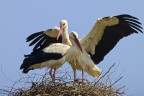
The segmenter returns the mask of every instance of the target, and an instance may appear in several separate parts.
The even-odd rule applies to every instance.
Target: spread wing
[[[97,64],[104,59],[105,55],[111,51],[119,41],[121,39],[124,37],[131,35],[131,34],[141,32],[142,34],[142,29],[141,24],[138,20],[138,18],[132,16],[127,14],[123,14],[123,15],[112,16],[110,17],[106,17],[97,20],[94,26],[88,34],[88,35],[83,38],[80,42],[81,42],[81,44],[87,52],[88,53],[90,54],[92,60]]]
[[[60,29],[58,27],[54,27],[56,28],[45,30],[47,31],[43,31],[35,33],[34,33],[27,37],[26,42],[30,42],[29,46],[35,45],[33,49],[33,51],[38,50],[40,48],[41,49],[51,44],[52,43],[61,43],[62,42],[62,38],[61,35],[57,41],[57,37]]]

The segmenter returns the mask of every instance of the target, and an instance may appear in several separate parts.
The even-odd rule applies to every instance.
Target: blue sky
[[[140,19],[140,21],[144,26],[144,5],[143,7],[144,1],[142,0],[107,0],[109,1],[103,0],[63,0],[23,0],[1,0],[0,3],[0,45],[0,75],[0,88],[7,88],[7,86],[12,86],[13,82],[9,81],[11,80],[15,81],[19,79],[23,75],[19,69],[20,66],[23,60],[23,55],[31,51],[32,47],[28,47],[28,43],[25,42],[26,37],[32,33],[44,30],[51,28],[55,26],[59,26],[59,22],[62,18],[68,20],[69,24],[69,31],[75,31],[79,34],[79,38],[84,37],[90,30],[97,19],[97,18],[102,17],[114,15],[125,14],[129,14],[135,16]],[[144,70],[144,44],[143,46],[144,39],[144,35],[140,33],[141,34],[134,34],[120,41],[117,45],[105,58],[98,66],[105,71],[115,62],[118,66],[117,70],[116,75],[122,74],[123,78],[120,82],[128,88],[127,93],[128,95],[142,96],[144,95],[143,91],[144,87],[144,74],[143,76]],[[37,69],[36,72],[40,72]]]

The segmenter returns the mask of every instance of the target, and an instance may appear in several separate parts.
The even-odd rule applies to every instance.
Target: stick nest
[[[116,85],[118,81],[122,79],[122,77],[117,78],[116,80],[112,82],[112,80],[110,79],[112,72],[110,72],[110,71],[114,65],[112,66],[111,66],[107,72],[106,72],[100,77],[91,81],[87,80],[87,79],[83,82],[81,82],[81,80],[76,81],[78,82],[73,82],[72,78],[71,80],[70,78],[70,74],[67,72],[62,76],[58,78],[57,78],[55,82],[52,82],[50,78],[47,75],[47,73],[40,78],[38,79],[34,82],[32,79],[36,78],[36,75],[38,74],[33,74],[30,76],[22,78],[13,84],[13,86],[9,89],[11,90],[0,89],[0,94],[5,95],[3,94],[10,96],[122,96],[125,94],[124,89],[125,86],[121,86]],[[17,83],[21,83],[23,82],[25,86],[26,87],[18,88],[14,88],[14,87]]]

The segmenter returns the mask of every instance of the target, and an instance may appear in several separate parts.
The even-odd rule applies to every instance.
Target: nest
[[[118,81],[122,79],[122,77],[120,77],[116,80],[113,83],[111,79],[110,81],[110,76],[111,72],[110,71],[114,65],[112,66],[111,66],[107,72],[97,79],[94,80],[90,82],[90,81],[86,79],[84,82],[81,82],[81,80],[76,81],[78,82],[73,82],[73,80],[69,78],[67,78],[71,75],[67,73],[69,72],[64,72],[66,73],[62,76],[58,78],[57,78],[55,82],[52,82],[50,78],[48,76],[47,78],[47,73],[40,78],[36,80],[38,81],[36,82],[32,82],[34,81],[28,82],[26,82],[26,79],[30,79],[32,76],[32,78],[36,78],[36,74],[34,74],[30,76],[23,78],[22,78],[13,84],[12,88],[9,90],[0,89],[1,94],[5,94],[9,96],[122,96],[125,94],[124,89],[125,86],[114,87]],[[17,88],[17,89],[14,88],[15,84],[19,83],[22,82],[29,85],[28,87]]]

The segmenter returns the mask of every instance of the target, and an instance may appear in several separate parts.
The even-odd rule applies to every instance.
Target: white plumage
[[[20,68],[21,69],[23,69],[23,73],[27,73],[30,70],[41,68],[45,67],[50,68],[50,69],[49,73],[53,81],[54,79],[55,81],[55,74],[56,70],[62,66],[66,61],[65,56],[64,56],[68,50],[69,50],[70,46],[60,43],[54,43],[44,48],[43,49],[36,52],[32,52],[31,54],[26,56]],[[53,68],[54,70],[53,75],[52,72]]]
[[[88,73],[88,74],[94,76],[92,77],[96,77],[100,76],[101,72],[101,71],[94,63],[83,48],[81,47],[80,47],[81,45],[78,46],[77,42],[78,43],[80,44],[78,38],[78,34],[75,32],[71,32],[70,36],[70,40],[72,43],[72,45],[68,51],[66,55],[66,59],[71,65],[74,72],[74,80],[76,80],[76,70],[82,70],[82,72],[84,71]],[[82,81],[84,78],[82,73],[82,75]]]
[[[59,43],[55,43],[48,46],[37,52],[33,53],[24,59],[22,66],[21,64],[21,69],[23,69],[23,72],[26,73],[30,70],[46,67],[51,68],[50,71],[50,75],[53,80],[55,79],[55,73],[56,69],[57,69],[63,65],[66,61],[70,63],[75,73],[76,70],[82,70],[86,72],[94,77],[98,77],[101,73],[101,71],[94,63],[90,58],[83,48],[81,48],[81,46],[79,42],[77,33],[75,32],[71,32],[70,37],[70,41],[72,42],[72,46],[67,45],[65,44]],[[52,69],[54,69],[54,73],[52,75]],[[74,79],[76,79],[75,76]],[[29,62],[26,61],[28,60]],[[54,57],[51,57],[52,56]]]
[[[80,41],[81,47],[82,45],[82,50],[86,50],[84,52],[88,54],[89,54],[90,58],[95,64],[99,64],[104,58],[115,46],[123,37],[126,37],[134,33],[142,32],[141,28],[142,30],[141,24],[136,17],[126,14],[121,14],[123,15],[112,16],[101,18],[98,19],[89,33],[83,38]],[[58,31],[56,32],[57,34],[52,36],[56,38],[54,40],[49,38],[50,34],[55,34],[48,31],[46,31],[42,33],[40,33],[40,35],[37,33],[33,33],[37,35],[30,35],[27,39],[27,41],[32,41],[30,45],[36,44],[34,48],[39,50],[39,49],[43,48],[51,43],[56,42],[63,43],[71,46],[71,42],[72,43],[69,38],[68,31],[68,23],[66,20],[62,20],[60,23],[60,31]],[[76,61],[77,62],[79,63],[80,61],[75,60],[70,60],[70,64],[71,63],[74,70],[77,69],[84,69],[81,65],[76,65]],[[79,56],[82,60],[83,56],[83,55],[81,56],[73,54],[72,57],[73,59],[76,57],[74,56]],[[55,41],[57,37],[58,39],[59,37],[58,41]],[[73,52],[75,48],[70,50]],[[87,61],[83,60],[81,61],[86,62]],[[62,36],[61,36],[58,34],[62,34]],[[90,69],[86,69],[88,73],[88,70]],[[42,37],[39,36],[43,35],[42,36]],[[36,49],[35,51],[37,51]],[[90,64],[92,64],[91,62]],[[57,36],[58,35],[58,38]],[[74,73],[75,75],[75,72]]]

